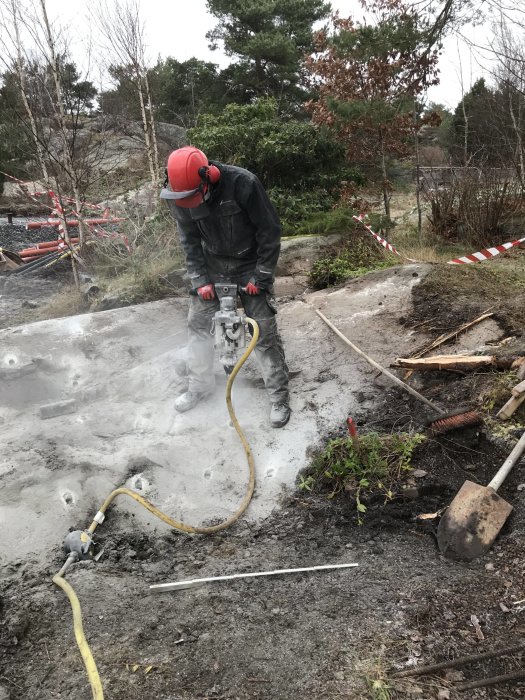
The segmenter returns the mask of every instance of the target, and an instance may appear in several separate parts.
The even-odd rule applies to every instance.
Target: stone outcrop
[[[98,116],[85,119],[79,124],[76,139],[80,156],[85,158],[86,169],[107,175],[109,182],[117,181],[121,173],[124,187],[117,188],[121,193],[131,181],[140,182],[148,172],[141,122],[124,122],[117,119]],[[12,211],[18,215],[31,215],[46,210],[29,198],[16,182],[8,180],[4,183],[0,198],[0,212]],[[164,163],[168,154],[173,150],[187,144],[186,130],[173,124],[159,123],[156,126],[160,161]],[[148,191],[148,186],[135,188],[131,185],[129,194],[118,197],[118,203],[128,202],[133,206],[144,208],[146,216],[151,210],[151,199],[153,194]],[[57,160],[61,158],[62,145],[59,135],[46,125],[50,148]],[[34,182],[29,186],[32,191],[46,190],[44,183]],[[36,166],[28,166],[29,171]]]

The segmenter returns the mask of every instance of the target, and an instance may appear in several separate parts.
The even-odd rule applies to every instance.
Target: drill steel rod
[[[346,564],[322,565],[318,566],[257,572],[245,573],[212,577],[188,580],[162,584],[158,584],[150,586],[150,590],[154,592],[164,592],[189,588],[211,583],[242,579],[288,574],[329,570],[341,569],[353,567],[357,567],[358,563],[350,563]]]
[[[525,678],[525,670],[520,670],[515,672],[493,677],[481,679],[460,685],[454,686],[454,690],[461,692],[477,688],[489,686]]]
[[[443,669],[453,668],[491,658],[521,651],[525,651],[525,642],[495,650],[488,651],[477,654],[460,657],[446,661],[423,666],[415,667],[411,669],[392,674],[392,678],[402,678],[419,675],[430,674]]]

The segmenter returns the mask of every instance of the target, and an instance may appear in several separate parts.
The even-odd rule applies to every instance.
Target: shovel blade
[[[449,558],[470,561],[482,555],[490,548],[512,510],[512,506],[497,494],[493,489],[466,480],[441,519],[437,531],[437,538],[439,547],[442,553]]]

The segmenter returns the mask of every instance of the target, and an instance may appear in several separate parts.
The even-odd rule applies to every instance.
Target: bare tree
[[[49,183],[49,176],[44,151],[38,129],[36,119],[28,99],[28,93],[26,69],[26,62],[24,61],[23,50],[20,33],[21,11],[21,4],[15,0],[1,0],[0,5],[2,11],[2,25],[3,33],[1,41],[2,51],[2,62],[8,70],[14,65],[19,85],[19,92],[28,122],[31,135],[34,144],[36,157],[44,182]],[[8,30],[11,26],[12,33]]]
[[[421,195],[421,174],[420,167],[421,163],[419,142],[420,134],[420,110],[417,99],[414,99],[413,108],[414,143],[414,151],[416,171],[416,205],[418,217],[418,235],[421,240],[422,234],[422,218]]]
[[[462,113],[464,122],[463,145],[463,164],[466,168],[469,164],[470,159],[469,154],[469,117],[466,109],[465,98],[466,95],[464,87],[463,68],[460,49],[458,43],[457,50],[459,69],[458,75],[461,89],[461,100],[460,104],[462,109]]]
[[[525,175],[525,159],[523,137],[524,126],[525,88],[525,45],[514,36],[505,18],[501,16],[500,21],[495,28],[495,40],[493,44],[498,61],[498,67],[496,71],[496,79],[500,90],[507,92],[506,98],[508,113],[512,127],[514,140],[513,149],[518,177],[523,186]]]
[[[104,38],[106,46],[106,52],[111,58],[112,63],[126,69],[136,91],[140,107],[145,147],[152,185],[157,186],[159,178],[159,159],[155,125],[146,59],[145,29],[140,14],[139,6],[137,0],[114,0],[110,3],[105,0],[101,0],[95,12],[95,19],[99,29]]]
[[[74,216],[78,219],[80,254],[84,247],[87,231],[84,219],[84,202],[89,189],[101,175],[97,166],[105,151],[107,143],[103,119],[96,130],[83,130],[83,112],[86,102],[80,94],[74,95],[71,71],[76,75],[74,64],[68,62],[68,47],[64,31],[50,21],[45,0],[39,0],[33,12],[21,9],[17,0],[0,0],[3,6],[10,10],[9,19],[17,24],[10,41],[15,53],[11,66],[15,69],[20,97],[26,114],[16,115],[32,135],[35,147],[35,154],[47,186],[55,195],[53,203],[60,221],[59,232],[71,251],[72,266],[75,283],[79,282],[76,261],[82,261],[71,245],[66,213],[71,207],[67,202],[74,201]],[[75,77],[76,84],[85,90],[84,94],[95,94],[96,90],[89,81],[79,82]],[[31,46],[31,58],[26,47]],[[72,200],[65,195],[73,195]]]

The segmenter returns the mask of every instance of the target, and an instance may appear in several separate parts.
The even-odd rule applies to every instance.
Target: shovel
[[[437,531],[437,537],[439,548],[444,555],[453,559],[470,561],[480,556],[488,551],[511,512],[513,507],[497,494],[497,491],[519,459],[525,449],[525,434],[524,432],[515,447],[489,484],[486,487],[466,480],[441,519]]]

